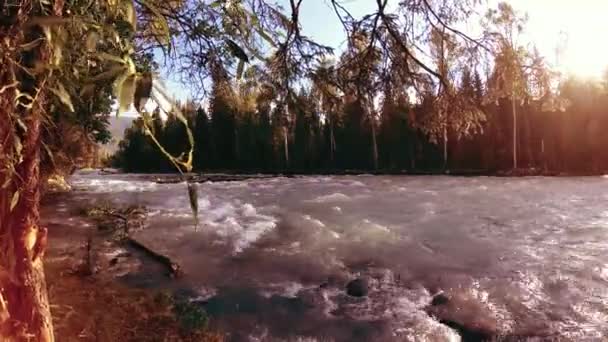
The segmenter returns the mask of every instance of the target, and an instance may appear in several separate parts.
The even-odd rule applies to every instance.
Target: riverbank
[[[116,254],[122,248],[105,234],[100,234],[99,228],[92,220],[77,215],[71,210],[53,207],[52,204],[61,194],[50,193],[43,200],[42,217],[54,217],[45,221],[49,232],[49,248],[46,254],[45,271],[56,340],[61,341],[94,341],[98,342],[131,341],[192,341],[219,342],[224,340],[222,335],[207,330],[207,319],[204,313],[191,310],[187,302],[180,302],[165,292],[130,286],[120,281],[118,276],[138,267],[136,258],[141,258],[141,255],[133,255],[129,252]],[[53,215],[44,215],[53,210]]]
[[[483,170],[469,169],[443,170],[330,170],[309,170],[301,171],[295,170],[273,171],[220,170],[208,171],[201,173],[189,173],[183,176],[178,173],[140,173],[145,179],[155,181],[159,183],[175,183],[182,182],[185,176],[189,181],[198,183],[209,182],[238,181],[279,177],[316,176],[354,176],[363,175],[386,176],[444,176],[477,177],[481,176],[488,177],[584,177],[603,176],[608,174],[608,171],[560,171],[546,170],[531,168],[522,168],[513,170]],[[123,174],[120,170],[112,169],[112,171],[105,171],[103,168],[100,172],[103,174]]]

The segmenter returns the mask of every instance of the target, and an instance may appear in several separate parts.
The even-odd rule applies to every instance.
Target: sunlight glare
[[[560,72],[586,78],[600,78],[608,66],[608,45],[604,43],[602,38],[608,31],[608,21],[605,16],[608,11],[608,1],[602,0],[581,0],[577,1],[561,0],[508,0],[518,10],[528,14],[529,21],[526,27],[524,40],[533,43]]]
[[[586,78],[598,78],[603,75],[608,65],[608,46],[597,41],[597,35],[592,32],[602,32],[598,30],[590,30],[584,33],[573,31],[578,34],[570,36],[576,39],[570,38],[567,49],[564,53],[561,67],[565,72]]]

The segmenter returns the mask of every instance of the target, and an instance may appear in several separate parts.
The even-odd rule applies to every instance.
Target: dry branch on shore
[[[165,255],[159,253],[155,251],[141,242],[132,237],[128,236],[126,238],[127,243],[131,246],[146,253],[150,258],[160,263],[169,269],[171,277],[176,278],[182,275],[182,270],[179,264],[174,261],[169,257]]]
[[[146,209],[141,207],[129,207],[122,209],[114,207],[108,203],[83,210],[83,213],[92,218],[97,222],[99,230],[111,233],[114,238],[113,240],[119,243],[123,243],[130,247],[143,252],[151,259],[161,264],[168,269],[169,275],[173,278],[181,277],[182,271],[180,265],[168,256],[158,252],[137,239],[130,234],[134,229],[143,229],[144,223],[146,216]],[[88,274],[93,274],[94,265],[91,264],[92,256],[92,248],[93,238],[87,239],[87,253],[85,263]]]

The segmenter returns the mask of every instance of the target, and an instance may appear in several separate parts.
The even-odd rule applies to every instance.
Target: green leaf
[[[250,12],[248,12],[249,15],[252,23],[253,23],[254,26],[259,27],[259,21],[258,16]]]
[[[157,37],[159,36],[163,37],[162,42],[166,44],[170,41],[170,29],[165,16],[161,12],[158,8],[149,1],[142,0],[141,4],[153,14],[155,18],[152,22],[152,26],[153,32]]]
[[[249,62],[249,58],[245,52],[240,46],[230,39],[227,39],[227,44],[229,48],[234,55],[241,60],[245,62]]]
[[[150,22],[150,30],[153,36],[161,45],[165,45],[169,44],[170,40],[170,33],[165,19],[156,17]]]
[[[256,14],[252,13],[249,13],[250,18],[253,25],[254,26],[257,33],[272,46],[275,47],[277,46],[276,42],[268,35],[264,29],[260,24],[259,19]]]
[[[18,125],[23,131],[25,133],[26,133],[28,129],[27,128],[27,127],[23,121],[22,122],[21,118],[17,118],[16,120]]]
[[[57,83],[57,88],[49,88],[49,90],[55,94],[64,105],[66,105],[71,112],[74,112],[75,110],[72,103],[71,98],[69,94],[61,83]]]
[[[42,144],[44,149],[50,160],[52,165],[56,168],[56,165],[54,157],[52,152],[47,144],[43,143]]]
[[[43,26],[42,29],[46,39],[49,44],[52,42],[52,34],[51,30],[49,26]]]
[[[189,173],[192,169],[193,165],[194,137],[186,119],[179,107],[174,105],[170,96],[168,96],[161,82],[154,82],[153,86],[154,90],[152,94],[153,99],[158,103],[164,103],[169,102],[173,108],[173,112],[181,123],[185,126],[186,132],[190,148],[187,154],[186,160],[180,160],[183,155],[177,159],[169,153],[154,139],[153,140],[160,149],[162,153],[166,155],[169,159],[176,167],[181,174],[183,168]]]
[[[129,110],[130,105],[133,103],[135,91],[136,74],[124,74],[116,80],[114,89],[115,95],[117,98],[119,107],[117,112],[117,116],[118,115],[125,112]]]
[[[134,31],[137,29],[137,22],[136,13],[134,7],[133,0],[122,0],[124,1],[123,5],[124,7],[125,17],[127,21],[132,27]]]
[[[261,37],[269,43],[272,47],[276,47],[277,45],[271,37],[260,27],[258,27],[257,31],[260,36]]]
[[[217,8],[221,6],[224,1],[220,0],[217,0],[213,2],[209,5],[211,8]]]
[[[15,152],[19,159],[19,163],[21,162],[23,157],[21,153],[23,148],[21,141],[21,140],[18,135],[14,134],[13,136],[13,140]]]
[[[91,30],[87,33],[85,42],[86,50],[89,52],[95,52],[97,47],[97,44],[99,40],[99,35],[96,31],[92,30]]]
[[[268,59],[261,55],[257,50],[253,49],[249,51],[253,56],[254,57],[261,61],[268,61]]]
[[[243,73],[244,67],[244,61],[242,60],[240,60],[238,66],[237,65],[236,75],[236,79],[239,80],[241,79]]]
[[[12,211],[18,203],[19,201],[20,195],[19,191],[16,191],[13,195],[11,200],[10,207],[10,211]]]
[[[151,73],[144,73],[144,74],[137,78],[136,87],[134,97],[134,105],[137,111],[141,111],[142,108],[151,96],[152,86],[152,82],[153,82]]]
[[[42,38],[38,38],[28,43],[21,45],[20,47],[22,51],[29,51],[35,48],[40,45],[40,44],[43,40]]]
[[[50,45],[53,52],[52,55],[52,65],[59,66],[63,58],[63,54],[65,47],[66,42],[67,44],[68,38],[68,32],[64,26],[56,26],[52,27],[53,37],[54,37],[52,41],[49,41],[49,45]]]
[[[121,73],[122,73],[126,70],[126,66],[116,66],[106,71],[95,76],[88,81],[93,82],[95,82],[112,79],[114,78]]]
[[[149,113],[147,112],[142,112],[141,115],[146,126],[152,126],[152,119]]]
[[[125,64],[127,63],[124,59],[117,56],[116,56],[103,52],[99,53],[96,53],[95,56],[101,60],[110,61],[115,62],[121,64]]]
[[[50,63],[54,66],[59,66],[63,58],[63,51],[64,47],[63,43],[58,39],[56,39],[51,42],[52,52],[52,63]]]
[[[81,89],[79,93],[80,97],[90,97],[93,93],[95,89],[95,85],[93,84],[85,84]]]
[[[2,189],[6,189],[11,183],[11,178],[9,177],[7,177],[4,183],[0,188]]]
[[[284,14],[278,10],[274,8],[270,8],[271,11],[280,22],[282,24],[283,28],[287,30],[291,27],[292,23],[290,19]]]
[[[124,57],[127,67],[127,72],[131,74],[135,74],[136,72],[136,68],[135,64],[130,56],[125,56],[125,59]]]
[[[190,204],[194,219],[195,223],[195,229],[198,228],[198,195],[196,185],[188,181],[187,185]]]

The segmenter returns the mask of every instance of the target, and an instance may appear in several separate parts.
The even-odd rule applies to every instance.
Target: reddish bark
[[[5,251],[1,265],[7,273],[0,283],[3,298],[5,302],[8,318],[0,335],[7,340],[22,341],[34,340],[39,341],[53,341],[52,326],[42,262],[42,258],[46,243],[46,229],[40,227],[39,209],[40,197],[39,183],[40,117],[33,112],[27,121],[27,134],[23,142],[23,160],[17,167],[11,181],[12,185],[2,192],[2,206],[0,210],[2,238],[0,240]],[[19,191],[19,201],[11,211],[10,202],[15,191]],[[27,336],[35,336],[29,340]]]
[[[24,24],[34,13],[34,5],[29,1],[23,0],[18,8],[9,17],[13,20],[10,25],[0,26],[0,66],[0,149],[0,341],[33,341],[54,342],[53,331],[44,275],[42,259],[46,244],[46,229],[40,227],[39,207],[40,203],[40,155],[41,109],[45,105],[44,86],[40,83],[41,78],[33,78],[25,74],[20,67],[16,66],[16,61],[27,67],[32,66],[36,62],[47,62],[50,55],[47,47],[41,46],[40,50],[21,54],[18,46],[42,33],[33,31],[26,32]],[[17,89],[36,98],[31,108],[16,105]],[[55,15],[60,15],[63,1],[54,2]],[[42,86],[42,90],[36,96],[35,91]]]
[[[40,113],[34,110],[26,116],[18,112],[13,100],[14,89],[1,94],[0,103],[0,136],[4,142],[0,150],[2,157],[2,165],[14,165],[14,171],[9,168],[3,168],[0,183],[7,186],[0,190],[0,298],[0,341],[53,341],[52,327],[42,263],[42,257],[46,242],[46,230],[39,226],[39,211],[40,193],[39,189]],[[19,115],[26,127],[25,131],[18,132],[14,125],[15,115]],[[23,147],[20,154],[24,158],[19,162],[20,156],[16,153],[14,136],[19,136]],[[15,193],[19,193],[17,202],[11,207]]]

